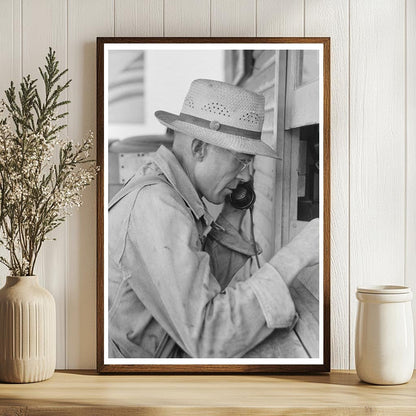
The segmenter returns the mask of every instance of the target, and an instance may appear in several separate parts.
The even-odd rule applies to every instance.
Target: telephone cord
[[[258,268],[260,268],[260,264],[257,252],[257,246],[254,235],[254,229],[253,210],[253,206],[252,206],[249,208],[250,212],[250,221],[251,235],[251,239],[253,247],[255,254],[256,261]]]

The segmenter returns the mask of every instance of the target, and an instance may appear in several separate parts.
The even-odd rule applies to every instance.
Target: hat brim
[[[276,152],[269,146],[260,140],[252,139],[202,127],[180,120],[179,116],[165,111],[156,111],[155,115],[159,122],[167,127],[198,139],[205,142],[237,152],[253,155],[258,155],[277,159],[279,158]]]

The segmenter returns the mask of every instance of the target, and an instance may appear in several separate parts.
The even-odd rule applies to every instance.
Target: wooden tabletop
[[[58,372],[49,380],[40,383],[28,384],[0,384],[0,415],[113,415],[122,416],[131,414],[140,415],[254,415],[361,415],[365,414],[388,415],[416,415],[416,373],[408,384],[394,386],[378,386],[365,384],[359,381],[354,372],[334,372],[322,375],[224,376],[192,376],[98,375],[92,371]]]

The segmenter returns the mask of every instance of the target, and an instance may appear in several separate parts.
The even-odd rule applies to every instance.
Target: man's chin
[[[224,203],[225,202],[225,198],[222,198],[222,200],[210,200],[208,199],[206,200],[215,205],[220,205]]]

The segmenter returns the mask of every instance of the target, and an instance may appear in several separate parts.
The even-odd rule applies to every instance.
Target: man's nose
[[[237,178],[238,179],[242,182],[247,182],[251,180],[250,170],[249,167],[246,167],[245,169],[238,173]]]

